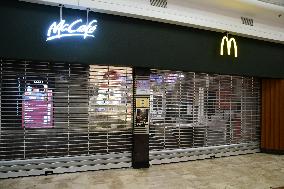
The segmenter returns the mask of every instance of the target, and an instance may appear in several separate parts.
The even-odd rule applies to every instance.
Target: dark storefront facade
[[[60,18],[60,8],[15,1],[2,1],[0,8],[0,13],[3,20],[0,38],[1,104],[0,151],[0,178],[93,170],[128,167],[147,167],[151,164],[158,164],[260,152],[261,139],[262,101],[263,96],[262,83],[264,79],[284,79],[284,45],[251,39],[229,34],[228,39],[236,39],[236,45],[229,56],[225,49],[224,55],[220,55],[220,46],[223,38],[227,34],[130,18],[64,8]],[[88,24],[94,21],[95,27],[89,36],[65,36],[49,38],[49,28],[52,23],[64,20],[70,24],[75,21]],[[65,30],[71,34],[76,32]]]

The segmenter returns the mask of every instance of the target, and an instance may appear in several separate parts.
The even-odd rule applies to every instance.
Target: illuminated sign
[[[220,54],[221,55],[225,54],[224,53],[223,50],[224,52],[224,45],[226,41],[227,50],[227,54],[230,55],[231,53],[231,48],[233,43],[234,51],[234,56],[237,57],[238,55],[238,50],[237,46],[236,41],[234,38],[230,38],[230,39],[226,36],[225,35],[222,39],[221,43]]]
[[[46,41],[54,40],[55,39],[59,39],[63,37],[70,37],[77,36],[81,36],[85,39],[88,37],[94,37],[94,35],[93,34],[97,27],[97,20],[92,20],[91,22],[84,24],[82,24],[82,19],[79,19],[69,24],[64,20],[61,20],[57,25],[57,22],[53,22],[50,26],[47,33],[47,37]]]
[[[34,80],[34,83],[37,84],[42,84],[44,82],[40,80]]]

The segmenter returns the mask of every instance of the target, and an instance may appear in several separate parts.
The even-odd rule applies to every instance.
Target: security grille
[[[119,67],[61,63],[1,60],[0,70],[1,88],[0,94],[1,98],[0,155],[0,174],[2,178],[7,177],[44,174],[48,172],[58,173],[63,172],[102,169],[114,167],[127,167],[131,166],[132,130],[132,69],[127,67]]]
[[[189,72],[180,72],[157,70],[152,70],[151,79],[151,89],[152,93],[151,98],[150,135],[150,158],[152,164],[195,159],[201,159],[223,155],[233,155],[252,152],[258,150],[260,126],[260,81],[254,78],[235,76],[200,74]]]

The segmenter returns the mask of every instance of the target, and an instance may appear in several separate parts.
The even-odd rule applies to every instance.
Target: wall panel
[[[261,141],[261,147],[264,152],[268,152],[283,153],[284,151],[284,94],[284,80],[270,79],[263,79],[262,82],[262,118]]]

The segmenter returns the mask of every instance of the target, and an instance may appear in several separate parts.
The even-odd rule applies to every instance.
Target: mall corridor
[[[3,189],[44,189],[65,189],[69,188],[80,189],[90,188],[107,189],[145,189],[149,188],[154,189],[172,189],[176,188],[181,189],[185,188],[190,189],[238,189],[266,189],[284,187],[284,156],[257,153],[255,154],[245,155],[203,160],[152,166],[148,169],[134,169],[130,168],[126,169],[106,170],[69,174],[61,174],[45,176],[29,177],[18,178],[12,179],[0,180],[0,188]]]

